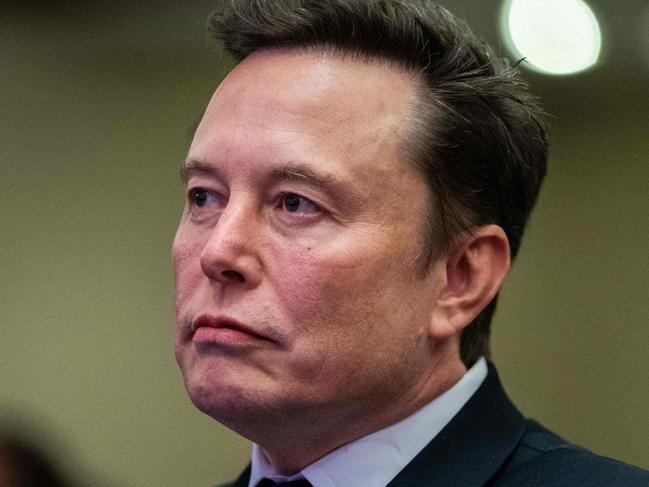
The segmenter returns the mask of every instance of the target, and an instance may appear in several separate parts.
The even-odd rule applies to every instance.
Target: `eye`
[[[188,196],[189,203],[192,207],[203,208],[208,206],[219,202],[219,197],[212,192],[202,188],[195,188],[189,191]]]
[[[283,207],[287,212],[300,215],[319,213],[320,211],[319,207],[306,198],[294,193],[288,193],[283,196],[282,203]]]

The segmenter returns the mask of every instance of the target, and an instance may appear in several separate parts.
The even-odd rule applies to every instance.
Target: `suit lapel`
[[[524,428],[524,419],[505,394],[493,365],[489,364],[488,376],[475,394],[445,428],[389,483],[388,487],[458,486],[469,487],[486,485],[514,449],[522,437]]]

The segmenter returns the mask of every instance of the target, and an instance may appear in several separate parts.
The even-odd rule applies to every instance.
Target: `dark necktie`
[[[292,481],[282,482],[275,482],[269,479],[263,478],[257,485],[257,487],[312,487],[308,480],[302,479]]]

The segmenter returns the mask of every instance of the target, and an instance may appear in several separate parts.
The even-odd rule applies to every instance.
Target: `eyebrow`
[[[179,173],[181,181],[185,186],[190,178],[193,174],[201,174],[212,177],[219,177],[219,172],[211,165],[199,160],[191,158],[187,158],[181,165]]]
[[[324,174],[318,172],[308,165],[297,162],[291,162],[283,166],[272,170],[270,176],[270,180],[283,182],[288,181],[296,181],[328,191],[339,192],[344,190],[345,186],[341,179],[332,174]]]
[[[322,189],[338,193],[346,190],[346,185],[339,178],[332,174],[323,174],[318,172],[308,165],[300,162],[290,162],[280,167],[272,169],[268,178],[272,182],[277,182],[296,181]],[[180,180],[186,185],[189,178],[194,174],[200,174],[215,178],[220,178],[220,172],[214,166],[202,161],[193,158],[189,158],[181,165],[180,172]]]

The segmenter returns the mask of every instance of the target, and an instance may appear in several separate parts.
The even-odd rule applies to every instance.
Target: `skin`
[[[188,200],[173,246],[177,318],[175,350],[189,396],[197,407],[221,423],[260,445],[268,459],[283,473],[293,473],[340,446],[404,418],[452,386],[466,371],[459,357],[459,333],[495,295],[509,267],[507,239],[499,226],[485,226],[458,240],[456,247],[421,273],[421,232],[431,195],[422,177],[402,157],[401,145],[407,134],[407,116],[416,94],[413,76],[390,66],[327,55],[272,50],[255,53],[238,65],[216,90],[190,148],[185,172]],[[268,339],[235,343],[195,343],[191,323],[205,313],[237,319]]]

